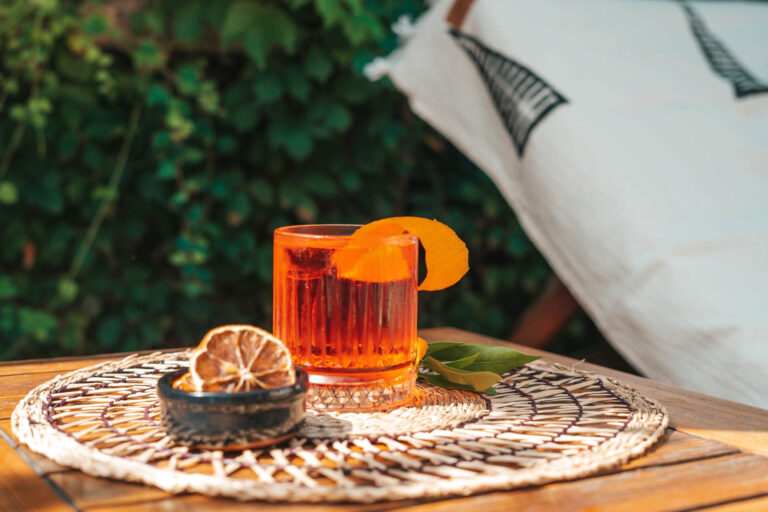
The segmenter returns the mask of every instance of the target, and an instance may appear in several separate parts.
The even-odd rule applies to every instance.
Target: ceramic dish
[[[165,375],[159,380],[157,391],[160,402],[162,424],[171,438],[194,447],[222,450],[237,450],[273,444],[291,437],[297,433],[303,424],[305,415],[305,400],[307,377],[303,371],[296,369],[296,384],[287,387],[235,393],[191,392],[174,388],[173,383],[184,374],[186,370]]]

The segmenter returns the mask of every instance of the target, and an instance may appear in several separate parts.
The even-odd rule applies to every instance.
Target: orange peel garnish
[[[406,232],[416,235],[424,248],[427,273],[417,290],[432,291],[446,288],[458,282],[469,270],[467,246],[450,227],[436,220],[418,217],[393,217],[374,221],[361,227],[353,233],[347,246],[336,253],[334,257],[340,277],[359,278],[359,280],[380,280],[386,276],[388,280],[395,280],[391,275],[398,274],[397,279],[402,279],[403,267],[394,251],[380,251],[384,246],[376,246],[376,240]],[[366,260],[365,258],[372,253],[377,253]]]
[[[399,247],[395,244],[381,244],[381,239],[402,235],[405,231],[401,226],[394,224],[381,224],[373,228],[360,233],[360,228],[354,233],[345,247],[335,252],[332,257],[333,262],[336,266],[339,277],[358,281],[373,282],[385,282],[406,279],[413,276],[416,270],[410,267],[407,259],[401,251],[406,247]]]
[[[427,351],[428,347],[427,341],[420,337],[417,337],[416,349],[417,351],[415,360],[415,364],[418,365],[425,355]]]

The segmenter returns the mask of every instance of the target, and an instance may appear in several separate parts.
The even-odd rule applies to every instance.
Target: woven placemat
[[[489,396],[420,385],[415,406],[380,413],[320,413],[308,410],[307,424],[300,436],[273,447],[233,452],[192,450],[171,440],[160,425],[156,383],[162,375],[187,366],[188,352],[136,356],[75,371],[37,387],[20,402],[13,413],[12,426],[15,435],[31,449],[57,462],[96,476],[150,484],[174,493],[191,492],[249,500],[320,502],[363,502],[458,495],[541,484],[580,477],[614,468],[643,453],[663,435],[669,419],[661,405],[611,378],[538,361],[509,372],[495,387],[497,395]]]

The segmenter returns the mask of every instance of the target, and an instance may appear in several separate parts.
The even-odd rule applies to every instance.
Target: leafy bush
[[[472,271],[457,287],[438,293],[421,295],[421,325],[453,325],[493,335],[507,335],[519,313],[541,287],[548,270],[491,182],[432,130],[410,113],[404,100],[387,82],[370,83],[360,74],[365,63],[397,46],[389,27],[402,14],[416,15],[423,7],[416,1],[321,0],[112,2],[87,4],[66,0],[11,0],[0,12],[0,359],[142,349],[193,344],[212,326],[236,321],[271,326],[271,232],[277,226],[296,223],[363,223],[376,218],[404,214],[435,217],[451,225],[470,246]]]

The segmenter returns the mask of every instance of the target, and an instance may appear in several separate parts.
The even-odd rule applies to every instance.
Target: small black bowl
[[[188,370],[183,370],[163,376],[158,383],[157,391],[161,408],[161,421],[169,436],[176,441],[198,448],[221,450],[237,450],[273,444],[291,437],[297,433],[303,424],[305,415],[305,396],[307,384],[307,374],[296,368],[296,383],[288,387],[235,393],[191,392],[174,388],[172,384]]]

